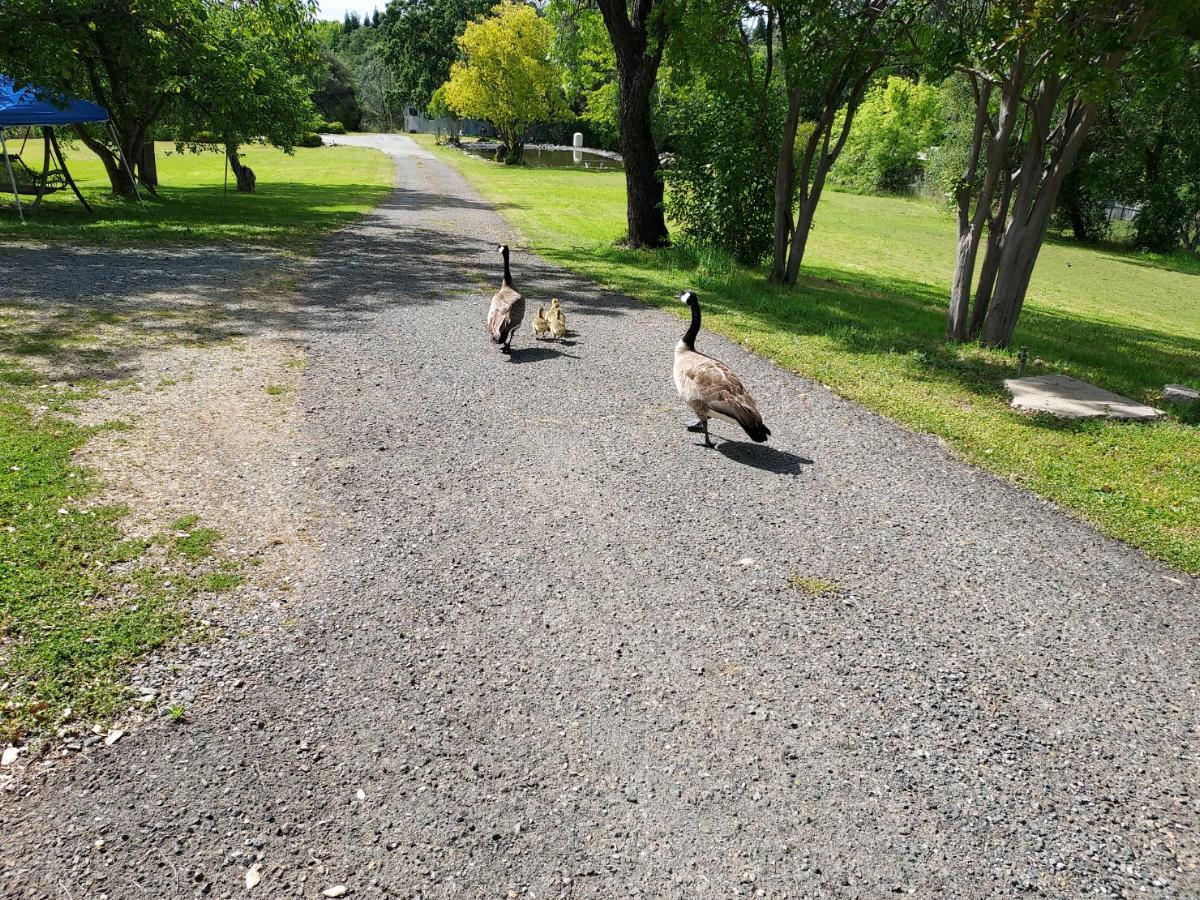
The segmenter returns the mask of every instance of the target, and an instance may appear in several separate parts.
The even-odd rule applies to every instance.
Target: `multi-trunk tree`
[[[950,24],[964,36],[963,52],[955,67],[970,83],[974,108],[974,124],[965,169],[955,191],[958,240],[947,322],[947,338],[959,342],[978,338],[986,345],[1004,347],[1010,343],[1059,192],[1103,101],[1132,50],[1177,28],[1197,10],[1186,0],[1087,0],[1050,6],[1038,0],[977,1],[955,6]]]
[[[786,89],[787,107],[775,167],[775,220],[771,280],[795,284],[821,196],[830,172],[846,144],[859,107],[873,78],[887,65],[912,51],[911,39],[923,2],[916,0],[784,0],[775,7],[779,44],[778,58]]]

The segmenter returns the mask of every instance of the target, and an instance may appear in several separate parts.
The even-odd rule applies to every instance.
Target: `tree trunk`
[[[256,175],[250,167],[241,163],[237,144],[227,140],[225,144],[227,157],[231,169],[235,175],[237,191],[243,193],[254,193],[256,188]]]
[[[630,9],[623,0],[596,0],[612,43],[617,66],[619,99],[619,146],[623,157],[627,192],[627,240],[630,247],[656,248],[670,243],[663,206],[664,192],[657,149],[652,132],[650,100],[667,36],[667,19],[661,15],[650,18],[656,0],[635,0]]]
[[[653,248],[666,245],[669,241],[664,212],[664,184],[661,176],[658,152],[652,132],[649,100],[655,74],[647,71],[647,65],[644,61],[632,77],[621,76],[619,107],[620,133],[619,144],[623,157],[627,191],[628,246]]]
[[[78,124],[73,126],[81,140],[101,161],[108,177],[113,195],[129,199],[135,199],[136,195],[132,179],[118,156],[108,145],[92,136],[83,125]]]
[[[976,107],[976,118],[971,149],[958,197],[958,246],[947,319],[946,338],[960,343],[969,339],[970,326],[969,319],[978,250],[988,221],[996,188],[1003,179],[1010,137],[1017,119],[1017,110],[1023,87],[1024,53],[1018,51],[1003,83],[996,128],[992,132],[989,108],[992,88],[990,82],[981,88],[972,81]],[[975,187],[981,160],[984,164],[983,177],[977,192]],[[988,298],[976,296],[976,308],[982,301],[986,310]]]
[[[157,172],[154,142],[149,140],[144,143],[141,155],[137,163],[136,174],[140,182],[153,189],[158,186]]]
[[[798,87],[789,91],[789,104],[776,165],[775,192],[774,243],[770,281],[780,283],[785,280],[788,249],[794,224],[793,219],[793,210],[795,191],[795,167],[794,148],[800,110],[801,92]]]

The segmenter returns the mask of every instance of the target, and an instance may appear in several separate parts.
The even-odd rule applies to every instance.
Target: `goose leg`
[[[704,446],[707,448],[712,448],[716,445],[711,441],[708,429],[708,419],[702,420],[704,439],[705,441]]]

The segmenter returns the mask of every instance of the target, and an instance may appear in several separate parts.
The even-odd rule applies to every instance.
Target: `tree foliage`
[[[780,42],[780,61],[787,94],[787,109],[776,162],[775,221],[771,279],[795,284],[814,219],[829,173],[846,145],[865,93],[878,72],[916,55],[913,33],[928,8],[927,0],[848,0],[830,3],[825,0],[786,0],[770,8],[776,12]]]
[[[312,118],[308,81],[317,50],[311,38],[313,7],[311,0],[259,0],[255,4],[224,0],[139,0],[137,4],[86,0],[8,0],[0,6],[0,67],[20,82],[89,97],[108,109],[124,156],[134,164],[162,121],[204,123],[240,141],[262,138],[291,147],[302,122]],[[103,161],[115,194],[130,195],[134,188],[120,163],[116,146],[102,129],[79,126],[78,135]]]
[[[394,78],[394,89],[402,101],[422,109],[426,108],[434,91],[448,79],[451,67],[458,54],[457,40],[469,22],[487,13],[495,0],[391,0],[380,21],[384,33],[382,52]]]
[[[940,91],[934,85],[914,82],[894,74],[867,92],[859,108],[856,121],[840,157],[830,175],[834,183],[858,192],[907,192],[922,172],[920,155],[942,141],[944,133]],[[846,113],[843,109],[835,123],[835,129],[839,127]]]
[[[944,32],[962,36],[961,49],[948,54],[954,68],[968,80],[974,101],[974,125],[965,167],[956,189],[959,242],[947,321],[947,337],[959,341],[980,337],[987,345],[1004,346],[1010,343],[1059,192],[1105,99],[1131,56],[1158,46],[1199,11],[1187,0],[1080,0],[1055,11],[1039,0],[1013,0],[996,6],[987,0],[954,5],[958,16]]]
[[[445,92],[445,102],[462,116],[484,119],[494,125],[502,141],[501,156],[506,163],[513,164],[522,162],[525,130],[534,122],[549,121],[564,115],[566,111],[561,89],[561,72],[549,57],[553,35],[550,25],[531,7],[513,2],[503,2],[493,8],[490,16],[468,24],[458,42],[463,58],[453,64]]]

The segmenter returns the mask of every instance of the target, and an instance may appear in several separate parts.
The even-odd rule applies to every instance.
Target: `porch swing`
[[[41,128],[44,146],[42,168],[40,172],[30,166],[24,158],[25,150],[34,127],[27,125],[19,151],[6,155],[5,163],[12,168],[16,193],[35,197],[29,210],[36,211],[45,195],[56,193],[69,187],[84,207],[90,214],[93,210],[79,190],[70,174],[53,129],[47,125]],[[51,169],[52,160],[57,167]]]

